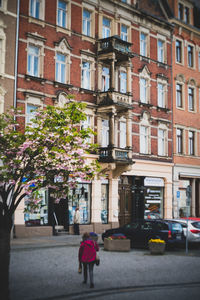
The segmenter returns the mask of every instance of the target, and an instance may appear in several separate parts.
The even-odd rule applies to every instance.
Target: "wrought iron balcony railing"
[[[97,104],[105,106],[107,105],[114,104],[122,106],[126,106],[128,108],[132,108],[132,95],[118,92],[112,91],[106,91],[104,92],[99,92],[99,94],[97,98]]]
[[[128,164],[132,163],[131,154],[133,152],[129,149],[113,147],[103,147],[99,149],[99,161],[102,162],[119,162],[128,163]]]
[[[118,52],[124,55],[132,56],[131,50],[130,48],[132,44],[126,41],[122,40],[119,36],[115,35],[116,36],[107,37],[109,38],[100,39],[98,45],[98,54],[112,52]]]

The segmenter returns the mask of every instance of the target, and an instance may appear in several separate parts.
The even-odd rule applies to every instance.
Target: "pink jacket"
[[[79,250],[79,261],[82,262],[92,262],[96,260],[96,251],[99,251],[99,247],[97,243],[94,241],[90,239],[89,239],[82,242],[81,243]]]

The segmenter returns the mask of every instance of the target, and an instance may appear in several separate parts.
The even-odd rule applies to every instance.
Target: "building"
[[[15,65],[16,49],[17,49],[16,45],[17,15],[17,2],[10,0],[0,0],[0,113],[4,112],[12,106],[14,106],[15,98]]]
[[[189,209],[188,215],[194,217],[200,217],[200,118],[199,120],[200,112],[200,27],[199,20],[200,12],[199,8],[200,4],[199,1],[191,1],[181,0],[179,1],[168,1],[169,7],[169,21],[174,25],[173,47],[172,52],[173,62],[173,109],[174,143],[173,152],[174,162],[173,177],[174,187],[173,194],[174,200],[173,209],[175,217],[187,216],[187,205]],[[188,195],[191,195],[191,202],[188,203]]]
[[[39,210],[33,213],[24,213],[26,201],[19,206],[15,215],[15,228],[17,237],[38,234],[51,234],[53,224],[63,225],[67,231],[72,232],[73,214],[75,207],[79,204],[81,216],[81,231],[94,231],[99,233],[108,228],[118,226],[137,218],[172,217],[173,134],[172,113],[172,58],[173,27],[165,7],[170,8],[160,1],[137,0],[118,1],[76,0],[72,1],[58,0],[47,1],[41,0],[20,0],[17,93],[17,107],[22,107],[23,115],[20,124],[22,129],[34,116],[34,110],[47,104],[63,105],[67,94],[75,94],[76,100],[87,103],[87,121],[79,125],[93,128],[97,133],[96,142],[100,145],[98,153],[89,155],[88,160],[99,159],[106,179],[102,180],[97,178],[91,182],[79,182],[76,189],[72,190],[66,199],[54,205],[50,191],[42,191],[43,201]]]

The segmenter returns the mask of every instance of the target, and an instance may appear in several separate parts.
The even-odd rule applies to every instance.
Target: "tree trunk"
[[[1,287],[0,292],[1,297],[0,295],[1,300],[9,300],[9,273],[10,253],[10,238],[11,228],[10,224],[12,223],[11,219],[7,217],[6,223],[5,221],[5,217],[3,217],[4,221],[4,222],[0,222],[1,223],[0,230],[0,283]],[[2,221],[2,216],[0,216],[1,221]]]

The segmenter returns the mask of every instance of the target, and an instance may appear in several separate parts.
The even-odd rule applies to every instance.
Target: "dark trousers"
[[[89,269],[90,284],[94,284],[93,274],[94,262],[91,262],[87,263],[83,263],[83,269],[84,281],[87,282],[87,278],[88,270]]]
[[[80,234],[79,229],[79,224],[75,224],[74,222],[74,233],[75,235],[79,235]]]

